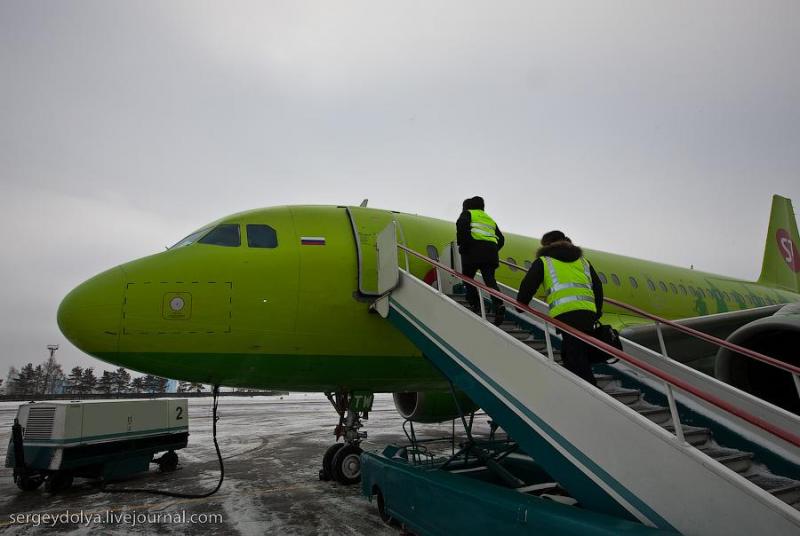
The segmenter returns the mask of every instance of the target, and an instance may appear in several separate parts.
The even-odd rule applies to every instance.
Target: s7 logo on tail
[[[780,253],[787,265],[795,272],[800,272],[800,253],[799,253],[796,245],[787,231],[781,228],[777,231],[776,236]]]

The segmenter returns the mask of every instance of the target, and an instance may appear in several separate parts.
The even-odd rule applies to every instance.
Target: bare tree
[[[15,379],[19,376],[19,371],[13,365],[9,369],[6,381],[6,394],[14,394],[16,385],[15,384]]]
[[[35,367],[32,382],[33,386],[32,390],[32,394],[44,394],[45,387],[43,366],[40,364]]]
[[[42,366],[42,373],[40,393],[43,394],[51,394],[55,392],[57,386],[64,378],[64,374],[61,365],[58,364],[52,352],[50,356]]]

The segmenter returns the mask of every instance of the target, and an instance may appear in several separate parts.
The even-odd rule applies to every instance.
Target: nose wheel
[[[331,472],[333,479],[342,484],[349,485],[360,482],[361,476],[361,461],[360,456],[363,450],[357,445],[345,445],[337,451],[332,460],[331,465]]]
[[[335,429],[336,439],[342,438],[344,442],[334,444],[327,449],[322,460],[322,468],[319,472],[319,479],[325,481],[333,480],[344,485],[350,485],[360,482],[361,476],[361,461],[360,456],[362,452],[360,445],[361,440],[367,437],[367,433],[359,430],[363,426],[362,419],[368,419],[368,413],[371,408],[373,397],[371,393],[325,393],[327,397],[339,415],[339,423]]]
[[[332,461],[335,454],[345,445],[342,443],[335,443],[328,448],[323,456],[322,464],[322,468],[319,472],[319,479],[323,481],[329,481],[333,478],[332,471]]]

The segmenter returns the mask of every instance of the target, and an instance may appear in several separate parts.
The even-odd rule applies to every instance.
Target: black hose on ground
[[[174,492],[156,489],[138,488],[111,488],[103,487],[101,491],[116,493],[143,493],[178,498],[196,499],[209,497],[217,492],[220,488],[224,479],[224,465],[217,439],[217,412],[219,397],[219,385],[214,385],[213,390],[212,421],[212,433],[213,441],[216,452],[218,458],[220,474],[219,480],[215,488],[208,492],[197,494]]]

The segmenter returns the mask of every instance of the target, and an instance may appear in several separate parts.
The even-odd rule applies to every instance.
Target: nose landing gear
[[[343,443],[336,443],[327,449],[322,459],[322,468],[319,472],[319,479],[325,481],[333,480],[344,485],[350,485],[359,482],[361,477],[361,464],[360,455],[362,451],[360,444],[361,440],[367,437],[367,433],[359,429],[363,427],[362,419],[368,421],[368,414],[372,407],[373,397],[372,393],[346,392],[340,392],[332,393],[324,393],[339,415],[339,423],[335,429],[336,440],[343,439]]]

